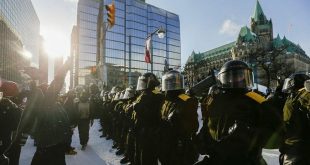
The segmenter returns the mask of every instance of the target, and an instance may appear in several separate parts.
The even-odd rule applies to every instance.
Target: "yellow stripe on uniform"
[[[159,90],[155,89],[152,91],[154,94],[160,94],[161,92]]]
[[[300,89],[297,91],[300,92],[305,89],[304,87]]]
[[[247,96],[259,103],[261,103],[267,100],[262,96],[254,92],[249,92],[245,94],[247,95],[245,96]]]
[[[178,97],[184,101],[188,101],[186,100],[190,99],[190,96],[189,96],[185,94],[180,94]]]

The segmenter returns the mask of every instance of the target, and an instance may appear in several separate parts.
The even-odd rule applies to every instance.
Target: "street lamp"
[[[166,37],[165,36],[166,31],[165,30],[162,26],[160,27],[153,32],[148,35],[147,39],[151,38],[150,39],[151,49],[151,73],[153,73],[153,49],[152,36],[155,34],[157,34],[158,38],[162,39],[162,38]]]

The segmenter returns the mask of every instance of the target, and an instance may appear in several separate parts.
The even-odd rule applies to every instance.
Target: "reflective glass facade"
[[[5,22],[12,31],[20,38],[25,49],[32,53],[32,57],[31,61],[33,65],[38,67],[39,61],[40,36],[39,34],[40,32],[40,24],[39,19],[35,11],[32,3],[31,0],[0,0],[0,19],[5,21]]]
[[[151,64],[147,64],[144,59],[145,49],[145,44],[147,36],[155,31],[160,27],[163,27],[166,31],[166,36],[161,39],[156,35],[152,35],[153,55],[153,73],[159,77],[161,77],[165,64],[166,59],[171,69],[173,68],[179,67],[181,62],[180,31],[180,25],[178,15],[169,12],[146,3],[140,0],[115,0],[116,14],[116,22],[113,28],[108,30],[106,34],[106,42],[104,46],[105,50],[105,69],[104,74],[107,74],[105,82],[107,83],[108,87],[115,85],[122,85],[135,84],[137,77],[142,74],[148,71],[151,72]],[[81,68],[96,64],[96,23],[98,12],[98,8],[99,4],[91,0],[84,0],[79,2],[79,7],[78,25],[79,29],[80,71],[81,80],[78,84],[83,84],[84,73],[86,74],[90,72]],[[112,0],[104,0],[105,4],[110,4]],[[104,19],[106,23],[106,11],[104,11]],[[86,13],[80,9],[87,9]],[[85,6],[86,2],[92,5]],[[82,14],[85,18],[81,18]],[[83,21],[87,18],[87,22]]]
[[[90,66],[96,66],[96,62],[97,40],[97,20],[99,9],[99,3],[94,0],[79,0],[78,4],[77,27],[77,41],[78,43],[76,47],[77,53],[75,56],[75,64],[74,68],[78,68],[77,73],[75,73],[75,85],[80,84],[84,85],[87,84],[87,78],[90,77]],[[71,43],[72,45],[75,43]]]

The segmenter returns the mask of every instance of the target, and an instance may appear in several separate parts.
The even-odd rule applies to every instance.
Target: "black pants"
[[[135,157],[135,164],[138,165],[156,165],[158,164],[157,141],[156,137],[152,136],[148,133],[138,133],[138,135],[136,138]]]
[[[69,136],[69,137],[66,143],[65,144],[65,149],[66,151],[70,151],[71,149],[72,138],[74,131],[73,133],[73,129],[71,129],[69,133],[70,133]]]
[[[80,119],[78,123],[78,127],[80,142],[81,145],[86,145],[88,142],[89,138],[90,120],[88,119]]]
[[[21,150],[21,145],[17,144],[14,144],[10,149],[7,155],[10,161],[9,165],[19,165],[19,162]]]
[[[31,165],[66,165],[65,158],[65,145],[63,144],[57,144],[57,145],[45,148],[37,147],[37,149],[32,160]]]

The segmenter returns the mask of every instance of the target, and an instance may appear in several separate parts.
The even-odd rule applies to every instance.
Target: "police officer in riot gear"
[[[198,129],[198,114],[197,116],[198,101],[185,94],[183,80],[183,76],[178,71],[172,70],[165,74],[162,78],[162,90],[165,95],[165,100],[162,106],[161,111],[161,119],[162,121],[160,135],[160,147],[159,151],[160,157],[160,162],[164,165],[190,165],[196,162],[198,155],[197,151],[194,146],[192,139],[195,135]]]
[[[252,71],[246,63],[236,60],[232,60],[223,65],[219,73],[218,78],[220,83],[218,88],[219,90],[211,95],[206,101],[205,106],[206,113],[205,114],[203,126],[199,133],[199,137],[200,141],[199,145],[201,154],[207,154],[203,161],[196,164],[220,165],[225,164],[237,164],[258,165],[267,164],[262,157],[262,149],[267,143],[272,134],[278,129],[281,120],[279,116],[265,104],[265,98],[256,93],[251,91],[253,85],[252,76]]]
[[[288,93],[289,95],[286,101],[285,105],[283,109],[283,117],[285,125],[283,142],[280,148],[281,155],[280,156],[280,165],[303,165],[310,164],[310,160],[309,156],[310,152],[310,132],[309,134],[310,126],[310,94],[308,89],[304,87],[304,83],[309,81],[310,77],[305,74],[295,73],[285,80],[283,88],[283,91]]]
[[[162,95],[154,89],[161,84],[153,73],[146,73],[141,76],[138,79],[137,87],[137,91],[141,91],[141,93],[133,104],[134,104],[135,120],[135,124],[134,128],[136,136],[136,149],[135,160],[134,164],[141,165],[154,165],[158,164],[158,156],[157,152],[158,140],[158,133],[160,121],[160,110],[163,99]]]
[[[134,89],[132,88],[134,87],[127,87],[123,99],[127,100],[126,101],[126,103],[124,107],[124,121],[122,137],[125,138],[125,149],[124,156],[121,160],[120,163],[123,164],[131,162],[133,163],[134,162],[135,140],[135,135],[133,131],[134,125],[134,116],[135,116],[133,112],[133,104],[132,104],[136,98],[136,94]]]
[[[108,140],[112,138],[113,136],[113,114],[114,108],[117,102],[114,100],[115,96],[119,90],[120,89],[116,86],[114,86],[111,90],[109,94],[108,95],[108,99],[103,106],[105,112],[104,112],[106,115],[105,119],[106,123],[105,125],[106,133],[106,139]]]

